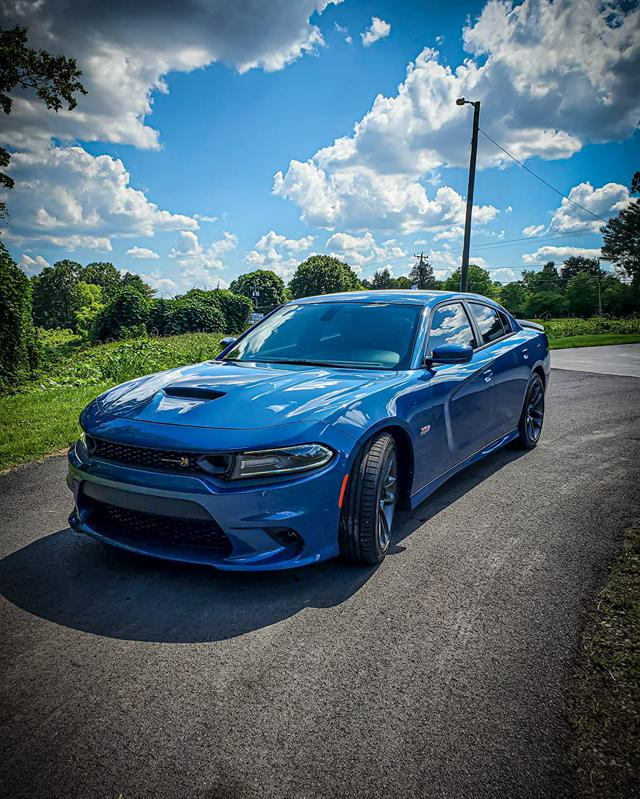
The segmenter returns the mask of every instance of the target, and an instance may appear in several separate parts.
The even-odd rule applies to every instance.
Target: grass
[[[622,344],[640,343],[640,333],[634,334],[601,333],[599,334],[585,334],[562,337],[558,338],[549,336],[550,349],[572,348]]]
[[[41,458],[47,454],[67,448],[79,435],[78,417],[85,405],[108,386],[95,384],[87,386],[64,387],[25,394],[17,394],[0,397],[0,469]]]
[[[575,795],[578,799],[624,799],[637,795],[636,790],[640,780],[640,526],[629,530],[623,552],[613,565],[608,582],[597,597],[591,619],[583,635],[579,664],[574,679],[570,719],[576,735],[572,753],[578,780]]]

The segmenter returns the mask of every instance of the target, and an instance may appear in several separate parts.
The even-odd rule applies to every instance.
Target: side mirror
[[[460,345],[446,344],[434,348],[431,355],[425,358],[425,365],[429,367],[433,364],[462,364],[470,362],[473,356],[473,349],[468,345]]]
[[[221,340],[220,341],[220,345],[225,349],[231,345],[236,341],[236,339],[232,337],[226,337]]]

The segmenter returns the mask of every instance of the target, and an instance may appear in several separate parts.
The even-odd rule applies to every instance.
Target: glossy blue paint
[[[423,307],[408,370],[391,370],[223,361],[231,346],[214,360],[137,379],[105,392],[84,410],[80,422],[89,435],[119,444],[180,452],[229,453],[318,442],[336,452],[328,465],[306,473],[233,481],[202,473],[167,472],[127,465],[91,456],[80,441],[70,450],[68,482],[76,497],[76,508],[70,519],[73,528],[115,545],[164,558],[209,564],[219,569],[260,571],[305,565],[338,555],[339,497],[342,483],[363,443],[382,428],[392,430],[412,469],[405,477],[408,504],[414,507],[454,474],[514,438],[531,372],[536,369],[548,380],[549,368],[548,343],[544,332],[522,327],[495,302],[475,295],[449,292],[383,291],[321,296],[294,301],[300,304],[335,302],[416,304]],[[204,549],[197,550],[128,539],[126,534],[113,536],[93,527],[82,500],[89,483],[107,492],[124,490],[153,510],[155,496],[192,504],[210,514],[231,541],[231,553],[222,557]],[[428,362],[429,330],[435,308],[459,302],[472,321],[469,302],[503,313],[513,332],[491,343],[475,347],[468,363],[449,364]],[[282,527],[296,532],[297,545],[282,545],[274,536]],[[470,321],[478,345],[481,339],[477,322]]]

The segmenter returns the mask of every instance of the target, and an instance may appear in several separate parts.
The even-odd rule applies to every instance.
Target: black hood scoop
[[[203,386],[179,385],[167,385],[163,390],[165,395],[169,397],[195,400],[200,401],[207,401],[216,399],[225,396],[225,392]]]

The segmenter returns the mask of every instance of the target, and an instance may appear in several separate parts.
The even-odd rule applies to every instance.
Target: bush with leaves
[[[255,270],[255,271],[241,275],[230,284],[230,291],[236,294],[243,295],[253,303],[255,293],[257,293],[257,303],[258,307],[270,310],[283,304],[288,300],[288,293],[282,278],[270,270]]]
[[[37,365],[37,347],[32,318],[32,303],[30,282],[10,256],[4,245],[0,241],[0,390],[5,390],[15,386],[28,378]]]
[[[218,289],[213,290],[192,289],[186,293],[177,297],[177,301],[194,300],[208,304],[220,311],[224,320],[224,331],[229,332],[242,332],[248,327],[253,307],[252,303],[247,297],[236,294],[229,290]]]
[[[353,270],[345,263],[333,257],[325,255],[314,255],[299,265],[289,285],[290,290],[294,298],[360,290],[362,286]]]
[[[105,306],[102,286],[81,281],[76,285],[76,291],[78,308],[75,313],[75,329],[82,337],[87,338],[92,334],[96,319]]]
[[[176,334],[195,332],[224,332],[225,324],[224,317],[214,303],[193,297],[177,300],[169,324],[169,333]]]
[[[145,334],[149,315],[149,300],[136,289],[125,287],[114,297],[98,315],[96,319],[92,336],[94,340],[102,341],[131,338],[136,336]]]
[[[152,335],[161,335],[159,336],[169,335],[171,328],[171,320],[176,306],[179,300],[160,298],[153,298],[150,303],[150,308],[149,317],[147,323],[147,331]]]

